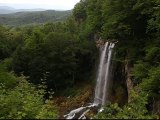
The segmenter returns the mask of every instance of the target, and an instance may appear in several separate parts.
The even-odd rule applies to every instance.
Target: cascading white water
[[[110,72],[109,70],[111,62],[112,53],[112,49],[113,49],[115,45],[114,43],[110,43],[106,42],[105,45],[101,51],[101,54],[99,67],[97,81],[95,92],[95,96],[94,101],[95,104],[101,104],[103,106],[106,102],[107,88],[108,90],[107,86],[109,79],[109,72]]]
[[[94,102],[90,105],[85,107],[81,107],[77,109],[72,110],[69,114],[63,116],[67,119],[75,119],[79,118],[80,119],[85,118],[85,114],[92,108],[94,107],[98,107],[100,104],[101,106],[105,105],[107,99],[108,85],[107,85],[109,81],[110,73],[111,62],[112,52],[113,47],[114,49],[115,43],[112,43],[106,42],[102,49],[101,50],[101,54],[99,66],[98,71],[97,81],[96,85],[95,94]],[[82,114],[81,113],[80,117],[75,116],[81,112]],[[104,109],[100,109],[100,111],[102,110]]]

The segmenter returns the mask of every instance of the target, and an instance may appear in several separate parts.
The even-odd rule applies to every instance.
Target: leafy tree
[[[5,27],[1,26],[0,27],[0,59],[4,59],[10,56],[11,52],[11,46],[10,48],[11,44],[10,37],[11,37],[9,32]]]
[[[11,66],[11,60],[9,59],[5,59],[4,61],[0,62],[0,84],[6,85],[4,86],[7,88],[12,88],[17,85],[17,81],[18,82],[16,78],[12,72],[8,72],[8,70],[12,69],[10,68]]]
[[[81,0],[80,2],[75,5],[73,12],[73,14],[76,20],[80,22],[86,19],[86,0]]]

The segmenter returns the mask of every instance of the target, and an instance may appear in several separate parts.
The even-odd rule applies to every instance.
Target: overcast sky
[[[81,0],[0,0],[0,6],[9,6],[15,8],[22,9],[26,9],[41,8],[48,9],[63,10],[68,10],[73,9],[74,5],[80,1]]]

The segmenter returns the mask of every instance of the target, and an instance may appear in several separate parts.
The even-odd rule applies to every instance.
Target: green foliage
[[[159,62],[160,58],[160,54],[159,56],[160,50],[160,48],[158,47],[153,47],[146,49],[147,55],[146,53],[145,59],[148,61],[153,64],[157,64],[156,65],[160,64],[160,60]]]
[[[9,31],[5,28],[6,27],[0,26],[0,59],[3,59],[9,56],[11,51],[10,46],[11,45],[11,41],[9,40],[10,38],[9,33],[10,35]]]
[[[0,60],[2,60],[6,58],[11,56],[16,48],[16,47],[22,43],[23,39],[23,33],[18,33],[20,32],[13,31],[8,28],[1,26],[0,27]]]
[[[149,71],[150,65],[149,64],[141,61],[138,61],[140,62],[136,62],[138,63],[134,65],[133,74],[135,77],[134,78],[139,80],[139,82],[140,83],[141,82],[140,79],[141,80],[146,77],[148,76],[148,71],[149,73],[148,69]]]
[[[34,28],[30,35],[27,35],[23,46],[19,46],[15,52],[13,56],[13,68],[15,72],[19,74],[22,72],[25,73],[23,74],[30,77],[29,80],[34,83],[37,84],[41,82],[40,80],[44,78],[44,74],[48,73],[47,74],[46,80],[48,87],[48,89],[53,88],[56,92],[61,90],[61,88],[65,88],[71,86],[81,79],[82,80],[86,80],[89,75],[92,68],[94,64],[95,59],[95,54],[96,48],[94,42],[90,41],[81,40],[75,35],[65,31],[65,24],[61,24],[57,23],[59,24],[46,24],[43,28],[39,29]],[[55,30],[59,27],[60,27],[58,31]],[[60,32],[64,30],[64,33]]]
[[[122,108],[119,107],[118,104],[114,103],[116,104],[107,104],[107,105],[104,109],[104,111],[98,114],[95,118],[98,119],[158,119],[158,116],[154,115],[150,115],[148,114],[148,110],[146,109],[147,101],[147,94],[142,92],[141,92],[137,94],[137,92],[133,91],[131,93],[131,101],[126,105]]]
[[[0,61],[0,71],[9,71],[11,69],[12,63],[12,58],[7,58],[2,61]]]
[[[123,110],[117,106],[119,105],[115,103],[116,104],[107,104],[103,111],[104,112],[102,112],[95,116],[95,119],[116,119],[116,114],[121,111]]]
[[[15,76],[11,73],[0,71],[0,84],[4,84],[7,88],[12,88],[17,84],[17,80]]]
[[[141,84],[140,85],[143,90],[146,91],[150,92],[151,95],[149,96],[156,97],[160,98],[159,94],[160,92],[160,86],[159,88],[160,82],[160,78],[159,80],[160,76],[160,67],[154,67],[156,68],[151,68],[148,73],[148,77],[144,78]]]
[[[75,7],[73,11],[73,14],[75,19],[78,24],[78,27],[80,27],[76,29],[78,29],[80,33],[79,34],[80,38],[85,39],[94,39],[95,34],[98,35],[99,35],[99,33],[103,22],[102,18],[103,19],[102,15],[101,10],[103,4],[103,0],[99,1],[101,0],[81,0],[80,3],[78,3]]]
[[[7,88],[13,88],[15,85],[16,87],[17,81],[18,83],[17,79],[11,71],[9,74],[8,70],[10,69],[11,63],[11,59],[5,59],[4,61],[0,62],[0,84],[6,85],[4,86]]]
[[[58,117],[58,113],[54,106],[52,102],[47,100],[45,104],[45,105],[42,106],[41,110],[37,116],[36,115],[36,119],[57,119]]]
[[[159,47],[152,47],[154,46],[146,48],[146,55],[144,59],[144,61],[138,62],[138,63],[134,65],[133,74],[135,80],[140,81],[137,83],[139,83],[142,89],[143,90],[149,92],[150,92],[150,97],[155,97],[156,99],[159,95],[160,87],[159,89],[160,79],[159,81],[160,75],[160,71],[159,67],[160,63],[159,54]]]
[[[82,0],[80,1],[82,2],[77,3],[74,8],[73,14],[75,18],[77,21],[81,21],[85,19],[86,17],[86,9],[85,11],[86,7],[85,8],[86,4],[86,1]]]
[[[44,99],[43,98],[44,94],[44,90],[42,89],[37,90],[34,86],[29,83],[22,77],[21,77],[18,85],[14,88],[10,89],[5,89],[7,88],[3,85],[0,86],[0,118],[3,119],[31,119],[40,118],[38,119],[47,118],[45,119],[50,118],[54,119],[58,117],[57,115],[57,111],[56,111],[54,106],[49,104],[50,103],[43,103]],[[47,111],[49,112],[46,112]]]

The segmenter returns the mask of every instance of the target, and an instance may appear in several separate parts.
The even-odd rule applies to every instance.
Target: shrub
[[[49,102],[45,103],[44,102],[44,92],[46,92],[42,89],[36,89],[36,87],[29,83],[23,78],[25,77],[21,77],[20,80],[19,84],[14,88],[10,89],[8,89],[3,85],[0,86],[0,119],[25,119],[46,118],[50,118],[54,119],[58,117],[57,114],[57,112],[53,104],[51,105]]]

